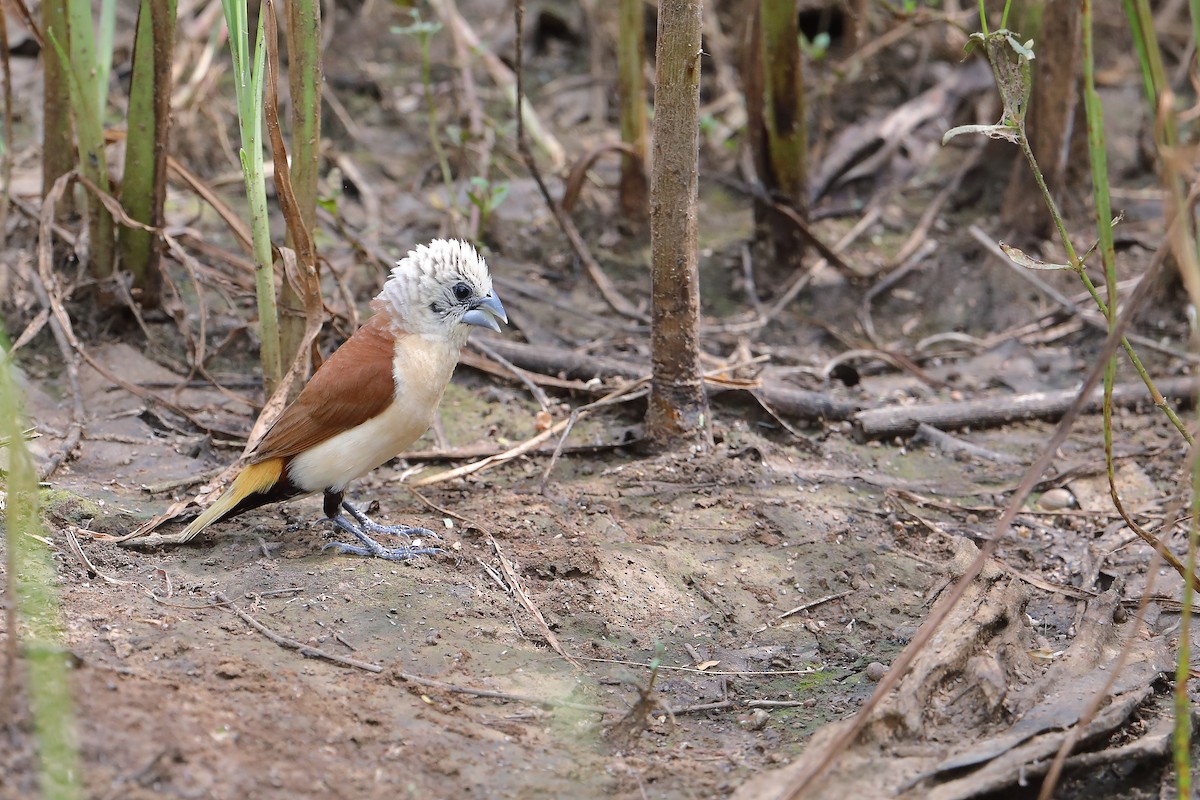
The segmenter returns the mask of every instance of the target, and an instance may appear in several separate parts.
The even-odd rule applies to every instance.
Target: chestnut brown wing
[[[395,398],[393,367],[396,335],[387,314],[381,313],[372,317],[335,351],[314,374],[294,402],[289,405],[251,454],[251,464],[274,458],[290,458],[338,434],[355,427],[383,412]]]

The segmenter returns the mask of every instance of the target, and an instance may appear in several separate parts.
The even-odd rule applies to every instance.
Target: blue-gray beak
[[[508,320],[505,310],[498,296],[493,293],[478,301],[463,317],[463,323],[492,329],[497,332],[501,331],[497,318],[507,324]]]

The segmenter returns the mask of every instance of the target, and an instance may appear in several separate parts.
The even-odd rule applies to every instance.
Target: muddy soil
[[[747,422],[737,408],[716,411],[721,442],[711,454],[645,456],[615,448],[602,455],[567,456],[553,473],[546,495],[538,492],[545,455],[422,492],[426,505],[400,484],[401,463],[382,469],[355,489],[356,500],[379,502],[378,518],[437,528],[446,554],[397,564],[321,552],[333,537],[314,499],[245,516],[184,547],[147,553],[82,539],[98,575],[90,575],[62,546],[63,530],[121,532],[167,503],[138,487],[190,475],[220,462],[187,456],[191,441],[154,430],[125,393],[93,374],[84,378],[101,414],[89,420],[87,444],[45,497],[64,607],[88,797],[622,797],[714,797],[728,794],[751,775],[790,760],[819,726],[849,716],[873,687],[871,663],[889,664],[954,575],[958,540],[985,536],[994,498],[1012,486],[1017,468],[962,461],[927,449],[858,444],[842,434],[797,442],[783,432]],[[1102,542],[1105,511],[1030,515],[1001,555],[1007,567],[1071,585]],[[534,407],[513,392],[498,400],[477,376],[462,373],[443,408],[444,418],[486,419],[492,436],[514,439],[529,434]],[[1027,608],[1030,629],[1051,649],[1068,645],[1082,604],[1036,588]],[[1030,424],[975,436],[980,444],[1029,460],[1047,434],[1046,424]],[[497,550],[511,565],[572,664],[556,653],[503,578]],[[3,796],[29,797],[35,775],[29,748],[7,755]],[[657,664],[653,707],[630,738],[613,733],[650,681],[649,665]],[[234,613],[234,606],[278,636],[370,667],[343,666],[281,646]],[[1135,583],[1149,556],[1131,546],[1107,565]],[[1151,417],[1130,419],[1136,440],[1168,437],[1162,425]],[[47,430],[67,423],[56,403],[32,412]],[[1092,442],[1076,442],[1062,455],[1069,463],[1091,452]],[[145,358],[115,347],[134,374]],[[1163,574],[1157,591],[1170,595],[1178,580]]]

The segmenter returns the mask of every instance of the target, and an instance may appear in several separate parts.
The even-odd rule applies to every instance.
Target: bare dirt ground
[[[321,551],[333,537],[314,499],[248,514],[180,548],[137,550],[106,542],[196,491],[206,475],[235,458],[257,392],[245,278],[219,265],[206,274],[210,370],[233,394],[188,373],[197,333],[190,288],[142,332],[86,320],[88,353],[149,393],[136,397],[86,365],[80,369],[86,412],[82,445],[44,489],[48,545],[56,556],[87,798],[496,797],[712,798],[770,796],[792,773],[776,771],[838,732],[962,570],[1054,427],[1042,420],[956,431],[975,451],[947,450],[903,436],[865,442],[847,421],[779,419],[742,391],[715,397],[712,452],[649,454],[639,445],[641,405],[627,402],[583,420],[545,485],[548,448],[470,476],[410,491],[411,482],[463,461],[446,451],[502,451],[537,434],[539,405],[520,383],[461,366],[441,408],[441,430],[351,490],[382,519],[438,529],[446,554],[399,565]],[[1107,698],[1057,796],[1158,797],[1171,778],[1165,740],[1181,584],[1122,523],[1108,499],[1099,416],[1084,416],[978,585],[822,790],[826,796],[1033,797],[1046,762],[1096,693]],[[882,212],[846,256],[875,277],[855,282],[827,268],[768,326],[736,330],[755,311],[740,263],[752,227],[748,200],[714,179],[702,187],[705,350],[727,366],[768,354],[771,367],[756,376],[868,408],[942,400],[1006,397],[1077,386],[1103,336],[980,249],[965,228],[994,225],[996,171],[979,166],[928,235],[938,244],[902,279],[883,284],[883,269],[963,154],[929,147],[948,125],[931,119],[864,195],[883,197]],[[408,19],[399,9],[378,8],[368,21],[343,14],[339,36],[363,35],[356,59],[335,44],[327,77],[356,127],[328,127],[338,157],[359,165],[367,181],[342,197],[339,213],[349,226],[372,226],[376,249],[389,256],[442,231],[438,178],[430,172],[414,46],[378,32]],[[490,263],[515,327],[502,336],[645,362],[646,330],[611,314],[575,266],[528,178],[504,161],[510,194],[489,224]],[[1148,402],[1117,414],[1118,484],[1131,511],[1146,523],[1179,513],[1185,445]],[[40,464],[57,454],[71,426],[70,394],[52,338],[43,331],[20,354]],[[548,21],[532,64],[535,103],[581,153],[610,128],[573,122],[583,90],[554,76],[588,68]],[[611,225],[612,193],[592,187],[578,216],[602,263],[634,303],[646,298],[645,241]],[[1164,378],[1189,370],[1182,293],[1172,287],[1139,324],[1152,370]],[[37,788],[33,739],[24,705],[0,750],[0,798],[29,798]],[[383,272],[329,227],[320,242],[332,269],[361,308]],[[1150,259],[1158,208],[1131,219],[1122,268],[1133,277]],[[886,73],[922,62],[921,51],[901,47],[859,81],[898,94]],[[170,213],[214,242],[229,241],[182,190]],[[434,82],[447,114],[454,105],[455,71],[440,64]],[[597,395],[559,391],[550,398],[553,420]],[[479,28],[503,53],[505,17],[478,12]],[[14,280],[12,335],[36,307]],[[1131,71],[1108,95],[1136,110],[1137,76]],[[8,259],[29,262],[29,224],[19,225]],[[1186,551],[1186,530],[1172,523],[1159,534],[1176,553]],[[1151,577],[1155,600],[1140,627],[1133,612]],[[863,345],[863,306],[886,348]],[[857,220],[831,219],[820,231],[834,242]],[[204,152],[195,128],[180,132],[181,152]],[[1126,667],[1113,687],[1102,685],[1126,643]],[[726,169],[719,147],[709,147],[706,166]],[[1064,275],[1048,275],[1059,292],[1079,291]],[[1128,166],[1138,192],[1155,179]],[[829,380],[836,358],[854,378]],[[331,289],[331,307],[346,314],[345,298]]]

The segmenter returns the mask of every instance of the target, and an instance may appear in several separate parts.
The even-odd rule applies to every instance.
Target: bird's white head
[[[502,303],[494,292],[487,264],[472,245],[458,240],[435,239],[427,245],[419,245],[398,262],[377,298],[399,327],[427,338],[448,340],[460,346],[464,344],[471,327],[477,326],[500,330],[497,320],[508,322]]]

